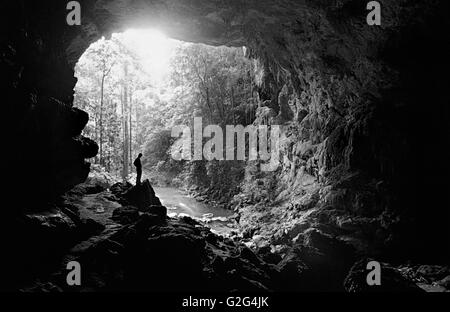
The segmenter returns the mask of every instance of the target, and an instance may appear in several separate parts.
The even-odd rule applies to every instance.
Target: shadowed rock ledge
[[[167,218],[162,205],[156,205],[159,201],[148,181],[137,187],[120,183],[113,186],[111,191],[106,190],[96,194],[87,194],[90,200],[102,198],[103,208],[110,211],[108,220],[104,219],[98,222],[90,221],[102,232],[91,232],[92,237],[73,244],[62,257],[59,264],[53,261],[53,267],[20,287],[24,291],[137,291],[170,292],[186,291],[193,292],[223,292],[244,291],[248,292],[297,291],[362,291],[359,273],[360,262],[350,270],[358,256],[350,246],[314,230],[309,232],[304,242],[281,257],[264,248],[253,250],[249,248],[236,238],[228,238],[212,233],[210,229],[189,217]],[[422,291],[414,283],[401,275],[397,269],[391,268],[386,264],[389,269],[389,289],[396,291]],[[66,264],[74,260],[79,262],[82,268],[82,286],[68,286],[66,282],[67,271]],[[73,192],[62,205],[83,214],[84,205],[77,204],[80,193]],[[67,229],[74,221],[63,222],[64,217],[54,219],[61,233],[71,232]],[[140,199],[141,208],[131,205],[126,198],[132,191],[134,199]],[[51,222],[40,219],[40,227]],[[126,206],[115,207],[112,202],[122,203]],[[154,198],[144,204],[142,199]]]

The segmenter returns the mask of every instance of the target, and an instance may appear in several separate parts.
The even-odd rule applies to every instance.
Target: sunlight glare
[[[169,63],[173,49],[175,45],[175,40],[171,40],[162,33],[153,29],[130,29],[121,34],[118,34],[122,39],[125,45],[140,57],[143,68],[151,77],[154,83],[161,84],[168,72]]]

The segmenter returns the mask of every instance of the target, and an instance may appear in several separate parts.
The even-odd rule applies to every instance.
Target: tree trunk
[[[212,125],[213,121],[213,116],[212,109],[210,101],[209,89],[210,88],[206,87],[206,99],[207,105],[209,109],[210,115],[210,122]]]
[[[129,159],[130,167],[133,162],[132,157],[132,92],[130,89],[130,93],[129,110],[129,128],[130,126],[129,135]],[[132,168],[131,169],[132,171]]]
[[[234,89],[232,85],[231,87],[231,99],[232,109],[233,125],[236,125],[235,115],[235,111],[234,94]]]
[[[103,163],[103,112],[104,92],[104,86],[105,76],[105,72],[103,72],[101,81],[100,98],[100,110],[99,115],[100,113],[99,122],[100,139],[99,142],[99,162],[101,166]]]
[[[139,105],[136,105],[135,110],[135,143],[138,149],[139,148],[140,150],[141,146],[141,133],[140,124],[139,113],[140,109]]]
[[[128,69],[127,64],[124,64],[124,76],[123,85],[122,108],[122,112],[123,134],[123,167],[122,176],[123,180],[126,180],[129,174],[129,170],[128,141],[128,122],[127,117],[128,103],[128,87],[127,83]]]

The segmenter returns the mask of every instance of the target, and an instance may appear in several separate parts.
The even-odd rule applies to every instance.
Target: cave
[[[61,197],[86,181],[90,170],[88,159],[98,154],[99,146],[93,139],[81,135],[90,117],[87,113],[73,106],[76,63],[92,42],[132,28],[157,28],[173,39],[212,46],[245,47],[246,57],[257,59],[263,66],[261,81],[258,91],[260,104],[273,112],[273,119],[284,126],[279,169],[272,173],[281,199],[293,204],[272,227],[295,223],[294,227],[276,237],[274,245],[285,247],[282,258],[276,258],[266,246],[258,251],[229,243],[199,228],[187,217],[162,226],[161,209],[155,214],[133,215],[134,221],[89,249],[74,255],[95,274],[104,275],[102,282],[90,279],[89,290],[214,291],[248,290],[267,291],[372,291],[365,283],[365,263],[370,259],[382,262],[387,282],[378,288],[385,291],[423,290],[400,273],[399,266],[414,262],[413,272],[438,271],[427,283],[438,282],[440,289],[449,289],[449,182],[450,100],[446,89],[450,82],[448,1],[381,1],[382,25],[369,26],[366,21],[368,2],[355,0],[329,1],[159,0],[101,0],[81,1],[81,25],[66,24],[67,2],[61,1],[30,2],[21,0],[2,4],[1,67],[6,126],[4,203],[2,214],[2,267],[5,271],[1,288],[5,290],[74,290],[66,284],[66,267],[61,268],[61,259],[76,243],[102,231],[95,222],[80,219],[75,210],[61,207]],[[141,245],[171,259],[185,256],[189,270],[174,270],[158,278],[160,289],[145,284],[145,276],[155,276],[155,271],[168,266],[161,258],[147,264],[141,257]],[[298,193],[301,160],[311,167],[312,157],[317,159],[322,181],[308,199]],[[248,207],[240,207],[240,222],[247,230],[243,235],[255,238],[265,220]],[[161,208],[150,185],[145,184],[127,195],[131,202],[145,192],[144,201]],[[202,253],[211,245],[237,256],[208,258]],[[108,273],[94,271],[102,267],[93,261],[98,256],[110,265]],[[126,279],[107,275],[116,268],[124,274]],[[225,273],[234,267],[239,273]]]

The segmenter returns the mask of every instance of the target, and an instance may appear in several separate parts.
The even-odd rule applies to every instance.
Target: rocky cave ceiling
[[[157,28],[172,38],[186,41],[199,42],[211,45],[248,46],[252,55],[261,57],[271,61],[286,70],[300,64],[299,57],[312,61],[322,55],[333,55],[347,61],[359,53],[372,54],[376,52],[374,42],[382,43],[382,29],[367,27],[365,19],[367,13],[365,1],[350,0],[346,1],[297,1],[292,0],[278,1],[244,1],[240,0],[222,1],[213,0],[177,1],[161,1],[129,0],[107,1],[81,1],[82,13],[82,26],[66,27],[63,36],[69,63],[74,64],[90,43],[104,35],[108,37],[112,32],[120,32],[130,28]],[[385,10],[382,15],[386,21],[390,19],[389,10]],[[65,18],[65,14],[61,11],[60,18]],[[394,1],[390,1],[389,6],[394,5]],[[385,23],[385,27],[389,27],[389,23]]]

